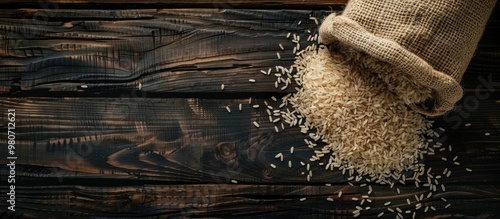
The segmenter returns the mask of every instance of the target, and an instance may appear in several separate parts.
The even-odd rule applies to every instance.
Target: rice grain
[[[279,46],[281,50],[285,50],[282,44],[280,43],[279,42]]]

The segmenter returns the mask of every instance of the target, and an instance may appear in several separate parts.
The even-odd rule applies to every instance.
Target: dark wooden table
[[[315,163],[312,167],[314,175],[309,183],[301,172],[305,170],[298,161],[308,161],[313,149],[307,147],[298,128],[288,128],[276,134],[263,108],[253,109],[247,102],[251,96],[253,103],[264,105],[264,101],[276,105],[270,96],[281,97],[295,90],[291,87],[284,90],[274,89],[274,78],[259,73],[277,65],[288,66],[293,63],[292,42],[285,37],[289,31],[306,39],[310,32],[317,33],[317,25],[308,17],[313,16],[321,20],[333,10],[341,10],[345,0],[322,1],[202,0],[191,1],[135,0],[124,4],[122,0],[79,1],[57,0],[50,2],[31,0],[0,2],[0,127],[1,159],[0,218],[192,218],[200,217],[293,218],[350,218],[358,202],[350,200],[367,191],[360,181],[351,186],[339,171],[326,171]],[[420,201],[425,206],[434,206],[437,210],[417,211],[417,218],[500,218],[500,10],[495,10],[462,83],[467,93],[454,111],[435,122],[448,130],[441,137],[445,146],[452,145],[452,151],[447,150],[426,158],[425,163],[438,173],[448,168],[453,174],[440,180],[446,185],[446,192],[435,192],[430,198]],[[391,200],[391,207],[409,210],[414,208],[406,203],[407,197],[415,204],[415,195],[427,194],[427,189],[409,185],[385,186],[372,184],[371,210],[363,211],[362,217],[375,217],[384,210],[386,218],[394,218],[397,214],[388,212],[384,203]],[[8,109],[15,109],[16,127],[15,212],[9,211],[7,179],[9,175],[7,140]],[[273,157],[280,152],[284,154],[284,163]],[[251,121],[261,121],[261,128],[255,128]],[[456,155],[461,165],[457,166],[451,161]],[[295,153],[289,154],[290,145],[295,147]],[[288,160],[294,161],[292,168],[288,168]],[[237,108],[241,102],[244,109],[240,112]],[[302,39],[302,49],[309,44]],[[248,83],[249,78],[255,79],[257,83]],[[226,105],[232,109],[232,114],[226,111]],[[286,48],[280,52],[279,42]],[[279,50],[282,57],[278,60],[276,54]],[[340,190],[345,195],[337,197]]]

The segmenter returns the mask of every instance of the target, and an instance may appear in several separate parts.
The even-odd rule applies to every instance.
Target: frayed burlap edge
[[[335,14],[330,14],[324,21],[320,28],[321,43],[329,44],[337,41],[354,49],[397,68],[402,72],[412,77],[416,81],[425,87],[433,89],[433,96],[434,104],[432,108],[428,109],[422,106],[421,103],[410,103],[409,106],[414,110],[425,115],[432,116],[440,116],[452,109],[457,101],[461,99],[463,91],[459,83],[452,77],[442,72],[436,70],[425,61],[416,55],[402,47],[396,42],[376,36],[366,30],[356,22],[344,16],[338,16]],[[392,50],[394,52],[389,54],[382,51]],[[330,34],[335,32],[335,35]]]

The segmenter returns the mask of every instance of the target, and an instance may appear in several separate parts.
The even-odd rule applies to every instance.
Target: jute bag
[[[460,82],[479,41],[489,16],[495,4],[496,0],[350,0],[345,9],[341,15],[332,14],[325,19],[320,28],[320,38],[324,44],[336,45],[341,50],[356,64],[380,76],[392,91],[403,98],[406,104],[416,111],[429,116],[439,116],[452,109],[457,101],[462,97],[463,93]]]

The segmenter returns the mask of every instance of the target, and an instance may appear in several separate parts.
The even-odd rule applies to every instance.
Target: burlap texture
[[[423,86],[432,89],[432,99],[434,103],[432,108],[423,108],[421,100],[410,101],[409,105],[415,110],[426,115],[435,116],[441,115],[452,109],[457,101],[462,97],[463,93],[460,82],[465,71],[472,57],[483,32],[489,16],[497,0],[350,0],[342,14],[338,15],[332,14],[325,19],[320,28],[320,38],[324,44],[329,44],[335,42],[355,50],[361,54],[370,56],[398,70],[390,71],[376,72],[380,74],[390,74],[390,72],[402,72],[407,75],[406,79]],[[420,89],[416,85],[415,90]]]

